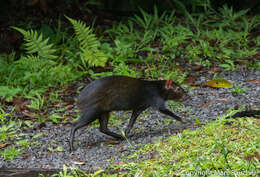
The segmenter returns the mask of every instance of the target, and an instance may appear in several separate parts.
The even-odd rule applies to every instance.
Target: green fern
[[[94,51],[94,52],[90,50],[85,50],[83,54],[83,56],[87,61],[90,66],[100,66],[104,67],[107,60],[107,59],[104,53],[100,51]]]
[[[48,38],[44,40],[42,34],[38,34],[37,31],[32,30],[26,31],[20,28],[16,27],[11,27],[14,29],[18,31],[24,36],[24,40],[26,41],[25,45],[25,49],[26,49],[28,54],[32,54],[37,53],[40,58],[47,59],[55,59],[58,57],[55,55],[53,54],[57,51],[54,49],[53,48],[53,44],[48,44],[49,38]]]
[[[100,44],[100,43],[93,32],[93,30],[86,26],[83,22],[72,19],[66,16],[66,17],[72,24],[75,31],[76,36],[80,43],[82,53],[81,55],[90,66],[100,66],[104,67],[106,63],[107,59],[107,58],[103,52],[99,50]]]
[[[42,70],[46,67],[54,67],[57,63],[55,61],[49,60],[44,60],[39,57],[39,56],[28,55],[20,57],[20,60],[15,61],[15,65],[17,68],[21,68],[25,70],[25,71],[34,72],[38,72]]]

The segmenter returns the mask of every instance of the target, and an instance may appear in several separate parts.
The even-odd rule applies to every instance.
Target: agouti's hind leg
[[[135,122],[137,118],[141,113],[144,109],[139,109],[141,110],[133,110],[131,117],[131,118],[127,127],[125,130],[125,135],[128,136],[130,132],[131,128],[132,129]]]
[[[75,133],[78,129],[84,126],[89,124],[95,120],[96,120],[96,116],[95,116],[94,112],[85,112],[80,119],[73,123],[72,126],[70,134],[70,151],[73,151],[73,145]]]
[[[123,136],[120,135],[110,131],[107,126],[108,124],[109,116],[109,112],[105,112],[107,113],[103,113],[100,118],[99,120],[100,126],[100,131],[105,134],[113,137],[119,139],[124,139]]]

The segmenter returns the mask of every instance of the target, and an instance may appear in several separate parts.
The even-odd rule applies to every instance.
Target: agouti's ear
[[[172,78],[171,78],[165,82],[165,88],[168,89],[169,89],[171,84],[172,84]]]

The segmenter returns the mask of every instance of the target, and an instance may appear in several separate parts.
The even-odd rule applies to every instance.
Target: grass
[[[237,121],[233,121],[231,126],[223,124],[226,121],[219,121],[210,123],[200,129],[193,131],[189,130],[185,130],[180,134],[173,136],[166,141],[159,141],[154,144],[147,145],[129,159],[127,161],[134,159],[140,159],[148,154],[152,154],[152,158],[145,160],[141,160],[140,163],[127,163],[114,167],[114,169],[129,169],[127,173],[122,172],[122,174],[128,174],[135,175],[138,173],[144,176],[160,176],[193,174],[195,176],[202,176],[198,173],[215,173],[213,172],[225,173],[232,176],[233,172],[248,174],[251,173],[255,174],[259,173],[259,158],[259,147],[260,143],[259,134],[259,121],[255,120],[239,120]]]

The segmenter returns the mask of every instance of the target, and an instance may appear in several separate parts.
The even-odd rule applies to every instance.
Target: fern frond
[[[51,68],[51,67],[56,65],[56,62],[51,60],[44,60],[39,57],[40,56],[29,55],[25,55],[27,56],[22,56],[20,59],[15,62],[16,66],[17,67],[22,69],[26,71],[33,72],[38,72],[40,71],[47,66]]]
[[[86,26],[83,22],[72,19],[66,16],[65,16],[72,24],[75,31],[76,36],[80,43],[82,54],[82,55],[90,66],[105,66],[105,64],[107,60],[107,58],[103,52],[99,50],[100,44],[100,43],[93,32],[93,30],[89,27]]]
[[[54,53],[57,51],[53,48],[53,44],[48,44],[49,38],[48,38],[44,40],[42,34],[38,34],[37,31],[32,30],[26,31],[20,28],[16,27],[11,27],[14,29],[18,31],[24,36],[24,40],[26,41],[25,45],[25,49],[26,49],[28,54],[32,54],[37,53],[40,58],[47,59],[56,59],[57,57]]]
[[[87,59],[89,65],[92,66],[99,66],[104,67],[107,60],[107,58],[103,52],[99,51],[92,52],[91,50],[85,50],[83,54],[83,56],[86,60]]]

